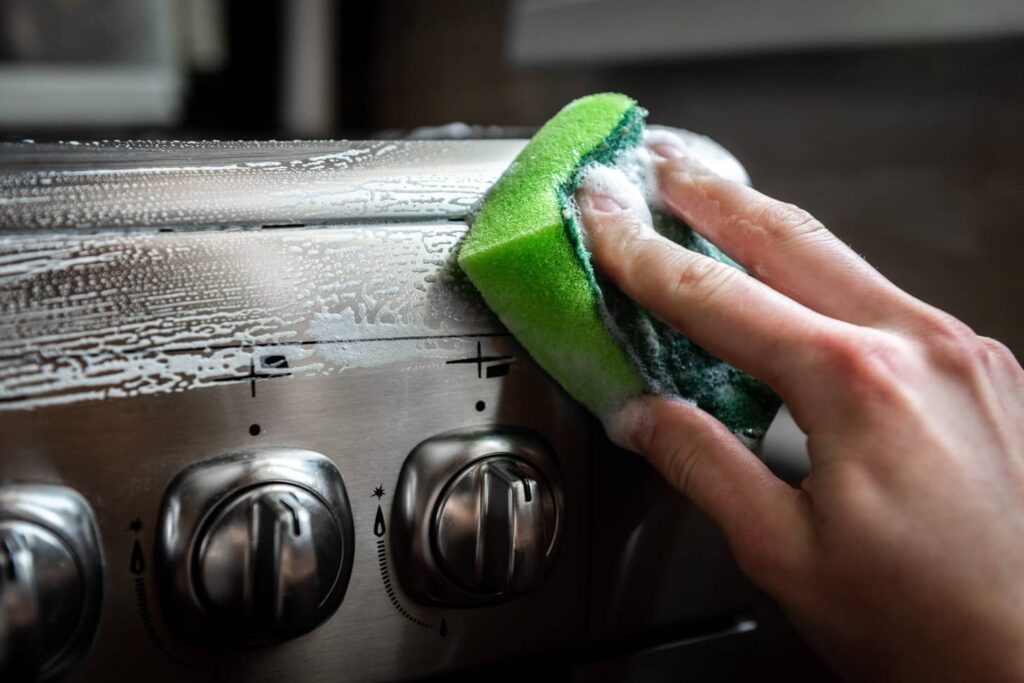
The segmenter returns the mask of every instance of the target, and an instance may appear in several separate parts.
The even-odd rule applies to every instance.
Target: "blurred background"
[[[1018,265],[1024,243],[1024,2],[1013,0],[872,0],[820,2],[813,0],[464,0],[347,2],[343,0],[0,0],[0,135],[3,139],[186,138],[326,138],[399,136],[421,127],[461,122],[482,128],[449,127],[428,134],[525,136],[573,97],[609,88],[631,94],[651,111],[651,121],[700,131],[720,141],[744,162],[758,188],[808,208],[901,286],[964,319],[981,333],[1000,338],[1024,356],[1024,272]]]

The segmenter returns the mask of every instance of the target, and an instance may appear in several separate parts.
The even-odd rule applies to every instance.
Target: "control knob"
[[[342,601],[352,567],[353,535],[350,508],[339,472],[324,455],[297,449],[275,449],[240,454],[193,466],[174,482],[164,500],[158,554],[166,609],[187,637],[255,643],[287,639],[307,632],[327,619]]]
[[[77,662],[87,651],[95,635],[102,599],[102,557],[95,519],[87,503],[73,490],[56,485],[12,484],[0,487],[0,680],[33,680],[58,674]]]
[[[196,550],[196,589],[199,599],[215,619],[231,627],[236,633],[257,636],[264,634],[290,635],[306,631],[324,599],[332,592],[341,567],[344,543],[342,530],[337,520],[315,496],[304,489],[286,484],[268,484],[240,493],[222,506],[200,538]]]
[[[556,462],[548,444],[539,436],[523,429],[500,429],[440,435],[420,443],[406,460],[399,477],[392,514],[391,541],[397,573],[405,591],[414,599],[431,604],[472,605],[500,602],[532,590],[542,582],[552,566],[559,544],[563,498]]]
[[[536,586],[543,578],[548,568],[549,550],[556,530],[557,514],[553,493],[537,468],[523,460],[507,455],[483,458],[458,473],[445,489],[433,520],[433,539],[435,551],[441,568],[454,583],[474,594],[487,595],[523,593]]]

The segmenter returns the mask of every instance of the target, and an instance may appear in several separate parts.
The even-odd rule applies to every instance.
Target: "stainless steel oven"
[[[764,648],[760,597],[740,576],[716,530],[636,458],[609,446],[595,422],[537,367],[490,313],[452,262],[472,208],[522,147],[522,140],[354,142],[9,144],[0,149],[0,664],[6,680],[66,674],[70,680],[206,680],[301,681],[409,679],[492,666],[581,679],[643,679],[653,672],[746,672]],[[745,179],[740,164],[708,141],[697,140],[723,171]]]

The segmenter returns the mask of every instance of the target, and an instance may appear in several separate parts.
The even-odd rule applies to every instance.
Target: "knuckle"
[[[1017,361],[1017,357],[1010,349],[1010,347],[996,339],[989,337],[978,337],[978,340],[988,353],[998,358],[1013,361],[1015,365]]]
[[[974,373],[978,368],[988,364],[992,347],[984,343],[978,335],[968,326],[954,317],[944,313],[940,313],[927,323],[918,337],[925,347],[929,359],[933,364],[946,371],[959,375],[969,375]]]
[[[684,298],[694,300],[698,303],[705,303],[713,299],[716,293],[733,282],[739,271],[700,255],[680,253],[677,257],[676,268],[677,274],[674,295],[678,298]]]
[[[944,312],[931,309],[925,317],[919,333],[921,338],[938,344],[947,343],[959,344],[968,341],[976,341],[978,337],[970,327],[955,317]]]
[[[815,476],[828,479],[827,493],[829,501],[828,513],[820,522],[828,528],[837,521],[841,523],[857,520],[865,513],[871,512],[875,505],[872,495],[874,487],[871,469],[863,462],[853,458],[831,460],[817,472]]]
[[[770,201],[759,212],[759,221],[769,238],[779,242],[806,241],[827,238],[831,238],[831,234],[820,221],[805,210],[795,205],[783,202]]]
[[[1000,365],[1014,367],[1019,365],[1017,358],[1008,346],[997,340],[987,337],[979,337],[978,339],[990,360]]]
[[[905,344],[894,336],[875,331],[860,331],[853,334],[833,333],[826,337],[820,345],[829,374],[835,376],[845,385],[869,394],[875,399],[894,398],[898,395],[901,379],[905,377],[913,361],[910,351]]]
[[[661,257],[658,250],[651,249],[646,240],[636,238],[639,232],[631,216],[614,218],[619,222],[620,238],[615,240],[602,240],[600,244],[595,240],[593,245],[595,258],[603,272],[615,280],[635,279],[636,274],[644,272],[650,268],[652,260]]]

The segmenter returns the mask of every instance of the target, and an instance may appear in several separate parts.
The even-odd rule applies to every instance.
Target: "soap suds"
[[[639,155],[630,155],[634,158],[628,174],[617,165],[613,167],[601,164],[593,164],[583,170],[579,186],[580,190],[588,194],[601,194],[610,197],[640,218],[637,226],[640,236],[650,230],[653,234],[653,224],[651,210],[651,199],[657,192],[656,183],[652,185],[646,182],[646,178],[651,177],[644,172],[635,157]],[[591,235],[582,219],[575,195],[571,199],[571,209],[574,215],[565,216],[566,220],[575,220],[584,246],[588,252],[592,251]],[[650,156],[646,155],[649,167]],[[638,185],[634,178],[643,183]]]
[[[606,327],[643,378],[645,394],[683,400],[717,417],[749,446],[753,447],[762,435],[779,402],[767,387],[724,363],[651,314],[592,269],[590,262],[591,240],[574,201],[571,215],[567,217],[569,231],[578,233],[582,249],[580,256],[593,276],[597,307]],[[579,176],[579,188],[590,194],[602,194],[611,198],[640,219],[632,222],[634,232],[623,239],[648,239],[658,234],[685,248],[736,267],[735,263],[714,246],[668,212],[659,190],[652,157],[646,145],[622,151],[607,164],[595,163],[583,168]],[[643,433],[645,417],[640,413],[644,400],[638,397],[603,420],[612,439],[631,450]],[[653,131],[644,137],[647,144],[668,143],[684,148],[703,162],[708,152],[697,151],[709,146],[721,150],[707,139],[695,135],[696,145],[667,131]],[[746,181],[745,171],[741,177],[719,163],[718,167],[732,173],[735,180]],[[734,161],[723,149],[722,154]]]
[[[291,375],[320,376],[360,367],[443,365],[442,346],[418,348],[415,341],[382,341],[396,338],[453,337],[497,331],[496,322],[461,273],[450,266],[451,255],[465,232],[465,225],[445,222],[414,226],[387,225],[292,231],[196,232],[0,238],[0,288],[9,304],[0,315],[0,380],[0,410],[25,409],[82,400],[180,392],[197,388],[232,386],[232,377],[243,378],[267,356],[284,356]]]
[[[749,185],[751,180],[745,169],[735,157],[719,144],[710,138],[691,131],[650,126],[644,133],[644,145],[651,146],[661,143],[673,144],[685,150],[687,154],[695,159],[715,174],[742,184]]]
[[[655,426],[648,399],[642,397],[632,399],[609,414],[604,416],[602,420],[606,433],[612,442],[625,449],[640,454],[650,442]]]
[[[580,189],[590,194],[601,194],[612,198],[628,210],[637,214],[647,223],[651,223],[651,215],[648,199],[641,185],[637,185],[621,168],[598,164],[594,164],[583,171],[580,184]]]

